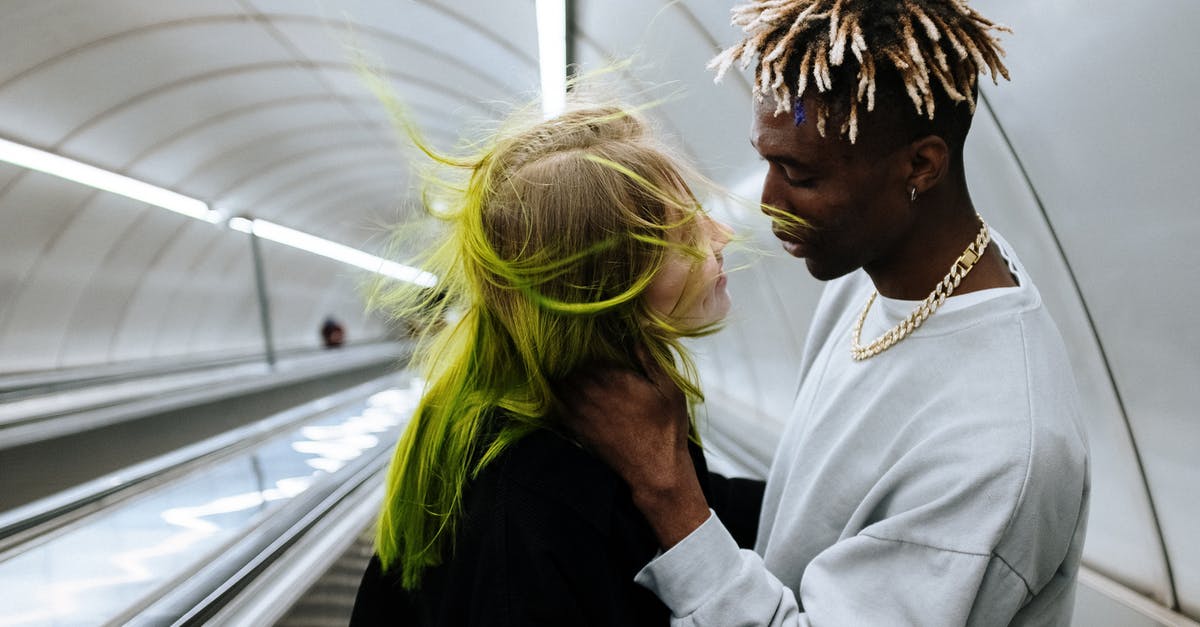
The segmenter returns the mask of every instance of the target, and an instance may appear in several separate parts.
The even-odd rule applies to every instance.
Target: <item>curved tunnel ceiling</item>
[[[534,0],[199,0],[153,3],[142,0],[7,0],[0,12],[0,137],[67,156],[205,200],[226,215],[252,215],[368,250],[384,249],[383,227],[412,211],[412,149],[403,145],[384,107],[355,70],[359,54],[386,79],[435,146],[446,149],[516,106],[534,101],[539,83]],[[1006,41],[1014,83],[985,88],[987,118],[977,118],[968,152],[975,202],[1021,251],[1072,348],[1089,415],[1096,482],[1088,564],[1137,593],[1200,617],[1200,549],[1189,530],[1200,515],[1195,499],[1197,424],[1200,336],[1187,313],[1200,305],[1194,242],[1200,239],[1200,210],[1188,189],[1200,175],[1193,154],[1200,141],[1191,106],[1200,92],[1191,27],[1200,22],[1200,4],[1187,0],[1129,4],[1110,0],[1056,2],[974,0],[982,12],[1017,29]],[[0,372],[49,369],[219,350],[251,350],[258,341],[249,250],[241,234],[9,165],[0,165]],[[738,34],[728,25],[727,1],[575,0],[575,49],[584,70],[629,59],[615,74],[620,92],[664,103],[649,112],[669,141],[711,178],[754,198],[761,168],[747,141],[751,102],[746,78],[735,73],[715,87],[704,62]],[[743,430],[766,450],[788,409],[801,340],[817,287],[791,259],[768,256],[731,284],[741,313],[715,340],[706,375],[713,397],[759,421]],[[268,243],[264,247],[280,347],[311,344],[314,325],[331,312],[360,320],[355,282],[347,268]],[[718,207],[766,249],[777,248],[761,219],[743,207]],[[359,336],[382,335],[383,323],[362,317]],[[761,329],[791,329],[786,343]]]

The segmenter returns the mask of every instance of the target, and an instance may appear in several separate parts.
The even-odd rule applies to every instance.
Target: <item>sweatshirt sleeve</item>
[[[972,625],[1006,625],[1028,597],[1024,582],[1000,559],[990,555],[961,552],[907,542],[873,537],[865,532],[837,543],[817,556],[806,570],[801,586],[801,596],[807,612],[804,616],[815,625],[887,625],[908,624],[934,627]],[[981,599],[986,607],[976,607]]]
[[[673,626],[730,625],[782,627],[820,625],[1005,625],[1029,596],[1023,580],[1000,559],[992,556],[960,552],[860,534],[836,543],[813,560],[804,575],[799,598],[767,570],[759,556],[752,551],[740,549],[714,513],[692,534],[650,563],[637,576],[636,581],[659,596],[673,613]],[[977,605],[980,588],[988,590],[985,612]]]
[[[795,595],[766,569],[760,556],[751,550],[741,549],[714,512],[710,512],[709,519],[684,539],[651,562],[638,573],[635,580],[658,596],[672,612],[672,625],[759,625],[780,626],[809,624],[800,614]]]

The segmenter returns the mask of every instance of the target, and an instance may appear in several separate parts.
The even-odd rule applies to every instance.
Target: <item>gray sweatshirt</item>
[[[716,516],[645,567],[636,580],[657,594],[674,613],[673,624],[728,627],[738,625],[1066,625],[1070,623],[1075,581],[1085,533],[1089,487],[1088,460],[1073,377],[1061,336],[1012,250],[994,233],[993,242],[1007,258],[1020,286],[952,297],[917,330],[884,353],[857,363],[850,358],[851,329],[874,287],[862,270],[829,283],[817,309],[803,357],[801,389],[770,471],[755,551],[739,550]],[[862,342],[866,344],[906,317],[917,303],[877,298],[863,327]]]

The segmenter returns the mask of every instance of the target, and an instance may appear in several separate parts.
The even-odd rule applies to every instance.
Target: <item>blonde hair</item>
[[[701,397],[693,364],[678,338],[710,332],[713,328],[683,329],[651,310],[642,296],[672,249],[703,260],[705,243],[677,234],[698,232],[691,226],[699,209],[680,166],[652,137],[639,115],[618,105],[577,108],[549,121],[533,121],[519,117],[504,125],[476,154],[458,159],[436,153],[407,125],[410,137],[444,172],[430,177],[425,206],[446,228],[422,266],[440,277],[437,291],[396,284],[379,291],[375,302],[397,317],[425,316],[437,320],[458,319],[431,329],[421,341],[416,357],[427,382],[423,398],[398,446],[388,474],[386,502],[379,519],[376,548],[385,570],[399,566],[404,587],[417,587],[425,568],[440,563],[451,548],[466,483],[509,446],[534,430],[559,426],[556,384],[580,369],[599,364],[639,369],[639,346],[697,403]]]

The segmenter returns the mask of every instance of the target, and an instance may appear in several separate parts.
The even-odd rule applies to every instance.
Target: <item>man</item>
[[[750,141],[769,165],[761,200],[785,249],[827,285],[812,324],[801,365],[801,388],[768,477],[754,551],[740,550],[703,498],[686,449],[686,410],[677,390],[655,373],[612,372],[591,381],[575,409],[577,432],[626,479],[665,551],[639,573],[637,581],[659,595],[683,625],[1068,625],[1087,516],[1089,477],[1075,389],[1062,339],[1012,248],[977,215],[967,188],[962,155],[981,72],[1006,74],[992,31],[1001,30],[958,0],[764,0],[733,10],[748,37],[713,61],[720,72],[737,60],[755,65],[756,107]]]

